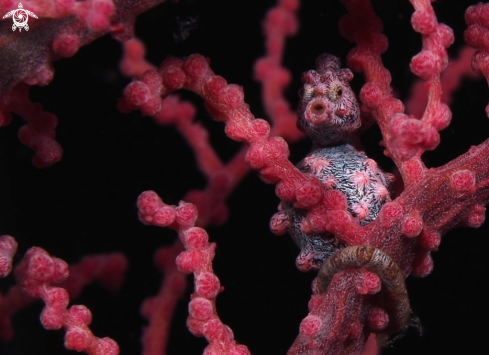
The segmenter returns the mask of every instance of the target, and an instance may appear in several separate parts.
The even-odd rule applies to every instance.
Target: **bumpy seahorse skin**
[[[355,95],[347,82],[354,76],[349,69],[341,69],[339,58],[324,53],[316,60],[316,70],[307,71],[303,76],[304,86],[301,92],[298,126],[307,133],[313,142],[313,150],[298,164],[298,168],[304,172],[314,174],[320,181],[324,189],[335,189],[343,193],[347,201],[347,209],[358,221],[360,225],[366,225],[376,218],[383,204],[390,200],[388,185],[392,180],[392,176],[381,171],[375,162],[363,153],[356,150],[350,143],[355,133],[361,125],[360,111]],[[299,269],[306,271],[319,268],[326,259],[343,246],[337,242],[333,235],[326,233],[322,234],[304,233],[302,227],[307,211],[295,207],[289,202],[282,202],[280,214],[287,216],[287,229],[301,250],[296,262]]]

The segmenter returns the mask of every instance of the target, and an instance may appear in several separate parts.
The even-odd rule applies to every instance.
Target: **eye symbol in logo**
[[[10,11],[10,12],[3,16],[3,19],[13,16],[13,22],[12,30],[14,31],[18,28],[20,33],[22,28],[24,28],[27,32],[29,29],[28,23],[28,19],[29,15],[37,19],[39,17],[32,12],[28,10],[23,9],[23,5],[19,2],[18,9]]]

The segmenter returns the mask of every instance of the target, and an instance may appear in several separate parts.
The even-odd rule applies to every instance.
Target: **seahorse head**
[[[316,59],[316,69],[305,72],[302,77],[304,84],[300,94],[300,101],[298,109],[298,127],[308,135],[316,146],[324,147],[342,144],[350,141],[353,134],[361,126],[360,111],[356,97],[349,84],[354,74],[348,69],[341,69],[341,64],[338,58],[329,54],[323,54]]]

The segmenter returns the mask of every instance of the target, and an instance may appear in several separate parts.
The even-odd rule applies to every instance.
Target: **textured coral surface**
[[[148,295],[156,293],[161,279],[152,262],[153,250],[164,244],[171,244],[175,237],[173,231],[143,226],[137,219],[136,199],[142,190],[156,190],[170,204],[177,204],[189,189],[204,186],[204,179],[196,167],[191,151],[173,128],[162,127],[137,112],[122,115],[115,105],[128,81],[117,69],[121,53],[120,44],[107,36],[78,51],[74,57],[55,62],[55,78],[49,86],[31,89],[31,98],[58,116],[57,138],[64,150],[63,160],[52,167],[40,170],[32,166],[30,149],[20,144],[16,136],[22,120],[15,116],[11,125],[0,130],[0,231],[15,236],[19,244],[19,256],[34,244],[69,262],[75,262],[87,253],[122,251],[127,254],[130,265],[125,285],[118,292],[109,292],[95,285],[89,287],[77,302],[89,306],[93,314],[93,332],[118,340],[122,354],[140,354],[140,334],[145,322],[139,313],[140,304]],[[212,242],[217,242],[214,270],[226,290],[218,298],[217,305],[221,318],[232,327],[238,341],[248,346],[253,354],[285,354],[297,334],[299,323],[306,314],[313,274],[303,274],[294,267],[298,249],[289,237],[274,236],[268,229],[269,217],[275,213],[278,202],[272,186],[264,184],[252,174],[237,189],[229,200],[230,218],[224,226],[208,230]],[[407,280],[412,309],[424,328],[422,337],[412,330],[392,347],[383,350],[382,354],[483,354],[489,351],[486,339],[489,310],[485,295],[487,274],[488,226],[477,229],[456,229],[445,235],[438,251],[433,253],[434,271],[427,278]],[[275,1],[261,1],[251,5],[249,1],[188,1],[160,6],[139,17],[135,33],[147,44],[149,60],[158,65],[166,55],[183,56],[198,52],[210,58],[212,69],[230,82],[244,86],[245,99],[257,117],[266,117],[260,102],[260,87],[252,78],[252,63],[264,52],[260,23]],[[338,34],[337,22],[344,9],[339,3],[330,1],[305,1],[300,9],[301,29],[297,37],[287,42],[285,65],[291,69],[293,78],[287,97],[294,108],[297,104],[301,73],[312,68],[317,55],[326,51],[345,59],[351,45]],[[453,159],[488,137],[489,125],[483,111],[488,99],[486,82],[466,79],[454,96],[452,124],[441,133],[441,143],[436,152],[425,154],[428,167],[436,167]],[[414,77],[408,70],[410,58],[420,51],[420,39],[410,26],[411,5],[406,1],[374,1],[374,7],[384,22],[391,46],[383,58],[393,77],[393,86],[401,98],[405,98]],[[69,354],[62,346],[62,332],[46,332],[38,322],[41,304],[17,313],[14,318],[15,338],[9,343],[0,343],[0,354],[44,354]],[[200,354],[205,344],[204,340],[195,338],[186,330],[187,298],[178,305],[169,345],[169,354]],[[454,4],[434,3],[438,19],[454,28],[456,39],[449,52],[453,57],[462,43],[464,10],[471,1],[458,1]],[[223,160],[229,159],[240,146],[223,135],[223,124],[212,122],[194,94],[182,93],[183,97],[195,101],[199,108],[198,119],[209,129],[211,138]],[[380,134],[375,128],[363,133],[362,140],[368,156],[376,160],[386,172],[393,168],[378,145]],[[308,152],[311,143],[303,142],[291,147],[291,160],[297,164]],[[173,34],[180,38],[195,16],[197,29],[190,30],[188,39],[176,42]],[[358,92],[363,80],[357,73],[351,86]],[[11,278],[0,282],[0,290],[8,289]]]

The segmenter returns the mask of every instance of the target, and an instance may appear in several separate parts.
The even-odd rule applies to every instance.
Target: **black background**
[[[128,257],[130,265],[125,285],[119,292],[109,292],[96,285],[89,286],[75,303],[87,305],[93,312],[92,329],[97,336],[109,336],[119,342],[122,354],[140,354],[140,332],[146,321],[138,314],[142,299],[157,292],[161,279],[152,262],[153,251],[174,241],[175,233],[161,228],[143,226],[138,220],[135,203],[139,192],[155,189],[168,203],[177,203],[188,190],[203,187],[205,183],[185,142],[172,127],[161,127],[139,113],[122,114],[116,110],[116,102],[128,80],[117,70],[122,47],[108,35],[79,51],[74,57],[55,62],[56,75],[50,86],[31,89],[31,98],[58,116],[57,138],[64,149],[63,160],[52,167],[39,170],[31,165],[31,151],[19,143],[16,134],[23,121],[17,116],[11,125],[0,130],[0,233],[14,235],[20,244],[16,262],[30,246],[39,246],[69,262],[75,262],[88,253],[123,251]],[[302,274],[293,265],[298,250],[289,238],[273,236],[268,228],[268,222],[278,203],[273,187],[263,183],[251,173],[229,198],[230,218],[223,226],[209,228],[210,239],[218,244],[214,267],[226,290],[217,299],[218,312],[223,322],[231,326],[238,341],[247,345],[253,354],[285,354],[296,336],[301,319],[306,315],[312,274]],[[489,354],[487,339],[489,310],[487,299],[488,229],[485,225],[479,229],[457,229],[444,236],[439,251],[433,254],[435,267],[433,273],[424,279],[407,279],[412,307],[421,321],[424,335],[410,333],[381,354]],[[256,117],[264,117],[259,86],[253,79],[253,62],[264,53],[261,21],[274,1],[185,1],[164,4],[137,18],[136,33],[147,45],[149,60],[158,65],[167,55],[182,56],[199,53],[211,58],[211,68],[230,82],[243,85],[246,99]],[[299,12],[301,27],[298,35],[287,42],[284,65],[292,70],[293,80],[286,95],[293,108],[296,104],[301,72],[312,68],[316,55],[326,51],[344,58],[352,46],[338,34],[337,22],[344,10],[339,2],[307,0]],[[425,154],[427,166],[440,166],[487,138],[488,126],[484,111],[488,96],[485,80],[464,80],[454,99],[452,124],[442,133],[442,142],[436,151]],[[406,1],[374,1],[374,6],[384,21],[391,46],[383,58],[393,77],[393,86],[400,97],[405,99],[414,77],[409,71],[409,60],[421,47],[420,36],[410,29],[411,5]],[[63,347],[63,331],[44,331],[38,320],[40,303],[17,313],[13,318],[16,335],[12,342],[0,344],[0,354],[69,354]],[[185,328],[188,294],[178,307],[172,330],[168,354],[200,354],[205,346],[205,340],[194,338]],[[209,129],[211,140],[225,162],[239,149],[239,145],[225,137],[222,124],[213,122],[203,108],[200,99],[183,92],[183,97],[194,101],[199,108],[198,119]],[[454,28],[456,41],[449,51],[453,57],[463,42],[463,11],[469,1],[436,1],[435,8],[440,20]],[[374,127],[362,137],[367,152],[387,170],[393,168],[378,146],[380,135]],[[197,27],[185,41],[175,41],[174,34],[180,34],[179,25],[195,16]],[[291,158],[295,163],[307,153],[310,143],[302,142],[291,147]],[[14,282],[11,276],[0,282],[0,290],[5,291]],[[358,92],[363,80],[358,74],[353,84]]]

